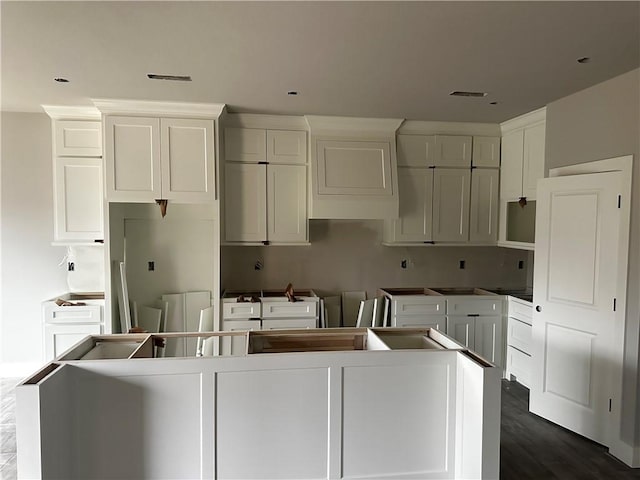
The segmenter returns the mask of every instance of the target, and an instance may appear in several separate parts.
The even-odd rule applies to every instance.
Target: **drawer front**
[[[528,354],[532,353],[531,352],[532,326],[525,323],[514,318],[510,317],[508,321],[507,345],[512,346]]]
[[[427,327],[436,329],[444,333],[446,329],[446,316],[442,315],[420,315],[416,316],[395,316],[392,322],[392,327],[421,327],[419,328]]]
[[[508,347],[507,352],[507,360],[506,373],[508,378],[512,375],[516,378],[518,382],[529,388],[531,383],[531,357],[515,348],[512,347]]]
[[[532,324],[533,308],[532,304],[525,304],[515,300],[510,299],[508,305],[508,313],[509,317],[512,317],[522,321],[530,325]]]
[[[102,307],[97,305],[79,306],[62,306],[52,305],[44,307],[44,321],[48,324],[99,324],[102,320]]]
[[[477,299],[473,298],[469,299],[462,299],[452,298],[446,300],[447,308],[447,315],[502,315],[503,311],[503,299],[499,297],[495,299]]]
[[[253,303],[249,302],[237,302],[234,300],[231,302],[223,302],[223,319],[239,319],[260,318],[261,314],[261,304],[258,302]]]
[[[295,319],[266,319],[262,321],[262,330],[269,330],[292,329],[303,329],[316,328],[316,322],[315,318],[311,319]]]
[[[397,317],[407,315],[411,316],[420,315],[432,315],[436,314],[444,316],[446,303],[444,299],[438,297],[420,296],[409,296],[398,299],[393,299],[392,314]]]
[[[317,303],[312,301],[301,301],[297,302],[279,301],[263,301],[262,306],[262,318],[315,318],[317,314]]]

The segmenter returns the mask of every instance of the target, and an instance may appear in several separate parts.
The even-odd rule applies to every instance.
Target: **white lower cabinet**
[[[471,315],[467,316],[453,316],[447,316],[447,334],[474,351],[487,360],[499,366],[503,366],[503,353],[504,349],[503,336],[503,319],[502,315],[488,316]]]
[[[245,355],[247,352],[247,336],[234,336],[232,337],[222,339],[222,346],[221,350],[223,355]],[[237,320],[224,320],[222,331],[246,331],[261,330],[261,324],[260,319],[253,319]]]
[[[53,301],[45,301],[43,305],[44,343],[45,360],[49,361],[55,359],[66,350],[88,335],[98,335],[102,333],[102,304],[70,306],[59,306]]]
[[[88,335],[99,335],[101,332],[101,324],[76,325],[54,324],[45,325],[44,331],[45,333],[45,356],[47,360],[51,360],[59,356],[65,351],[77,343]]]
[[[531,303],[514,297],[508,297],[507,355],[505,368],[505,375],[507,379],[514,379],[528,388],[531,381],[531,367],[532,323],[533,307]]]
[[[416,315],[414,316],[396,316],[392,326],[397,327],[424,327],[433,328],[444,332],[446,328],[446,315]]]

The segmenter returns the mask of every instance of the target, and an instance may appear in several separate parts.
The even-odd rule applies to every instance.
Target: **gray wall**
[[[44,114],[2,112],[1,123],[2,146],[1,151],[1,170],[0,226],[1,236],[0,253],[2,261],[0,265],[0,362],[21,363],[27,368],[43,359],[42,316],[40,302],[65,292],[66,278],[64,269],[58,265],[66,253],[66,248],[50,246],[53,239],[53,203],[51,140],[51,130],[49,118]]]
[[[267,288],[284,289],[290,281],[297,288],[312,288],[321,294],[331,294],[352,290],[366,290],[371,298],[379,287],[452,287],[524,287],[527,282],[527,270],[532,259],[527,251],[490,247],[388,247],[381,245],[383,221],[345,221],[311,220],[310,225],[310,235],[311,245],[292,247],[275,246],[263,247],[221,247],[222,287],[229,289],[247,288],[256,289]],[[258,272],[254,267],[257,260],[261,260],[265,267]],[[407,259],[408,269],[402,269],[400,262]],[[459,269],[459,260],[465,260],[465,269]],[[518,260],[524,260],[524,269],[518,269]]]
[[[553,168],[631,154],[633,155],[633,172],[631,208],[631,225],[627,301],[627,315],[625,333],[625,352],[623,406],[623,439],[630,444],[640,445],[640,382],[638,377],[640,370],[639,359],[640,337],[640,161],[640,69],[632,71],[547,105],[546,138],[546,168]],[[635,433],[633,423],[630,418],[635,418]]]

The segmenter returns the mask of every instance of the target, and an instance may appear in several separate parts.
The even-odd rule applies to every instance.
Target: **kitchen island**
[[[376,329],[353,328],[247,332],[228,332],[90,336],[16,387],[19,478],[90,478],[343,479],[410,479],[499,478],[500,370],[438,331],[430,328]],[[240,336],[246,339],[246,355],[155,359],[157,349],[164,339],[177,336]]]

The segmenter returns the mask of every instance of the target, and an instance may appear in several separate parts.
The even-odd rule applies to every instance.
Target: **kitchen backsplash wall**
[[[242,289],[285,288],[290,281],[297,288],[314,288],[321,296],[352,290],[366,290],[369,296],[374,296],[378,287],[427,287],[504,287],[523,288],[530,283],[533,255],[527,251],[494,247],[387,247],[382,245],[382,221],[311,220],[309,225],[311,245],[290,247],[280,246],[223,246],[221,253],[222,289]],[[407,269],[401,267],[402,260],[406,260]],[[460,261],[464,261],[465,268],[460,270]],[[258,262],[262,265],[262,269],[255,269]],[[523,262],[522,269],[518,269],[520,260]]]

